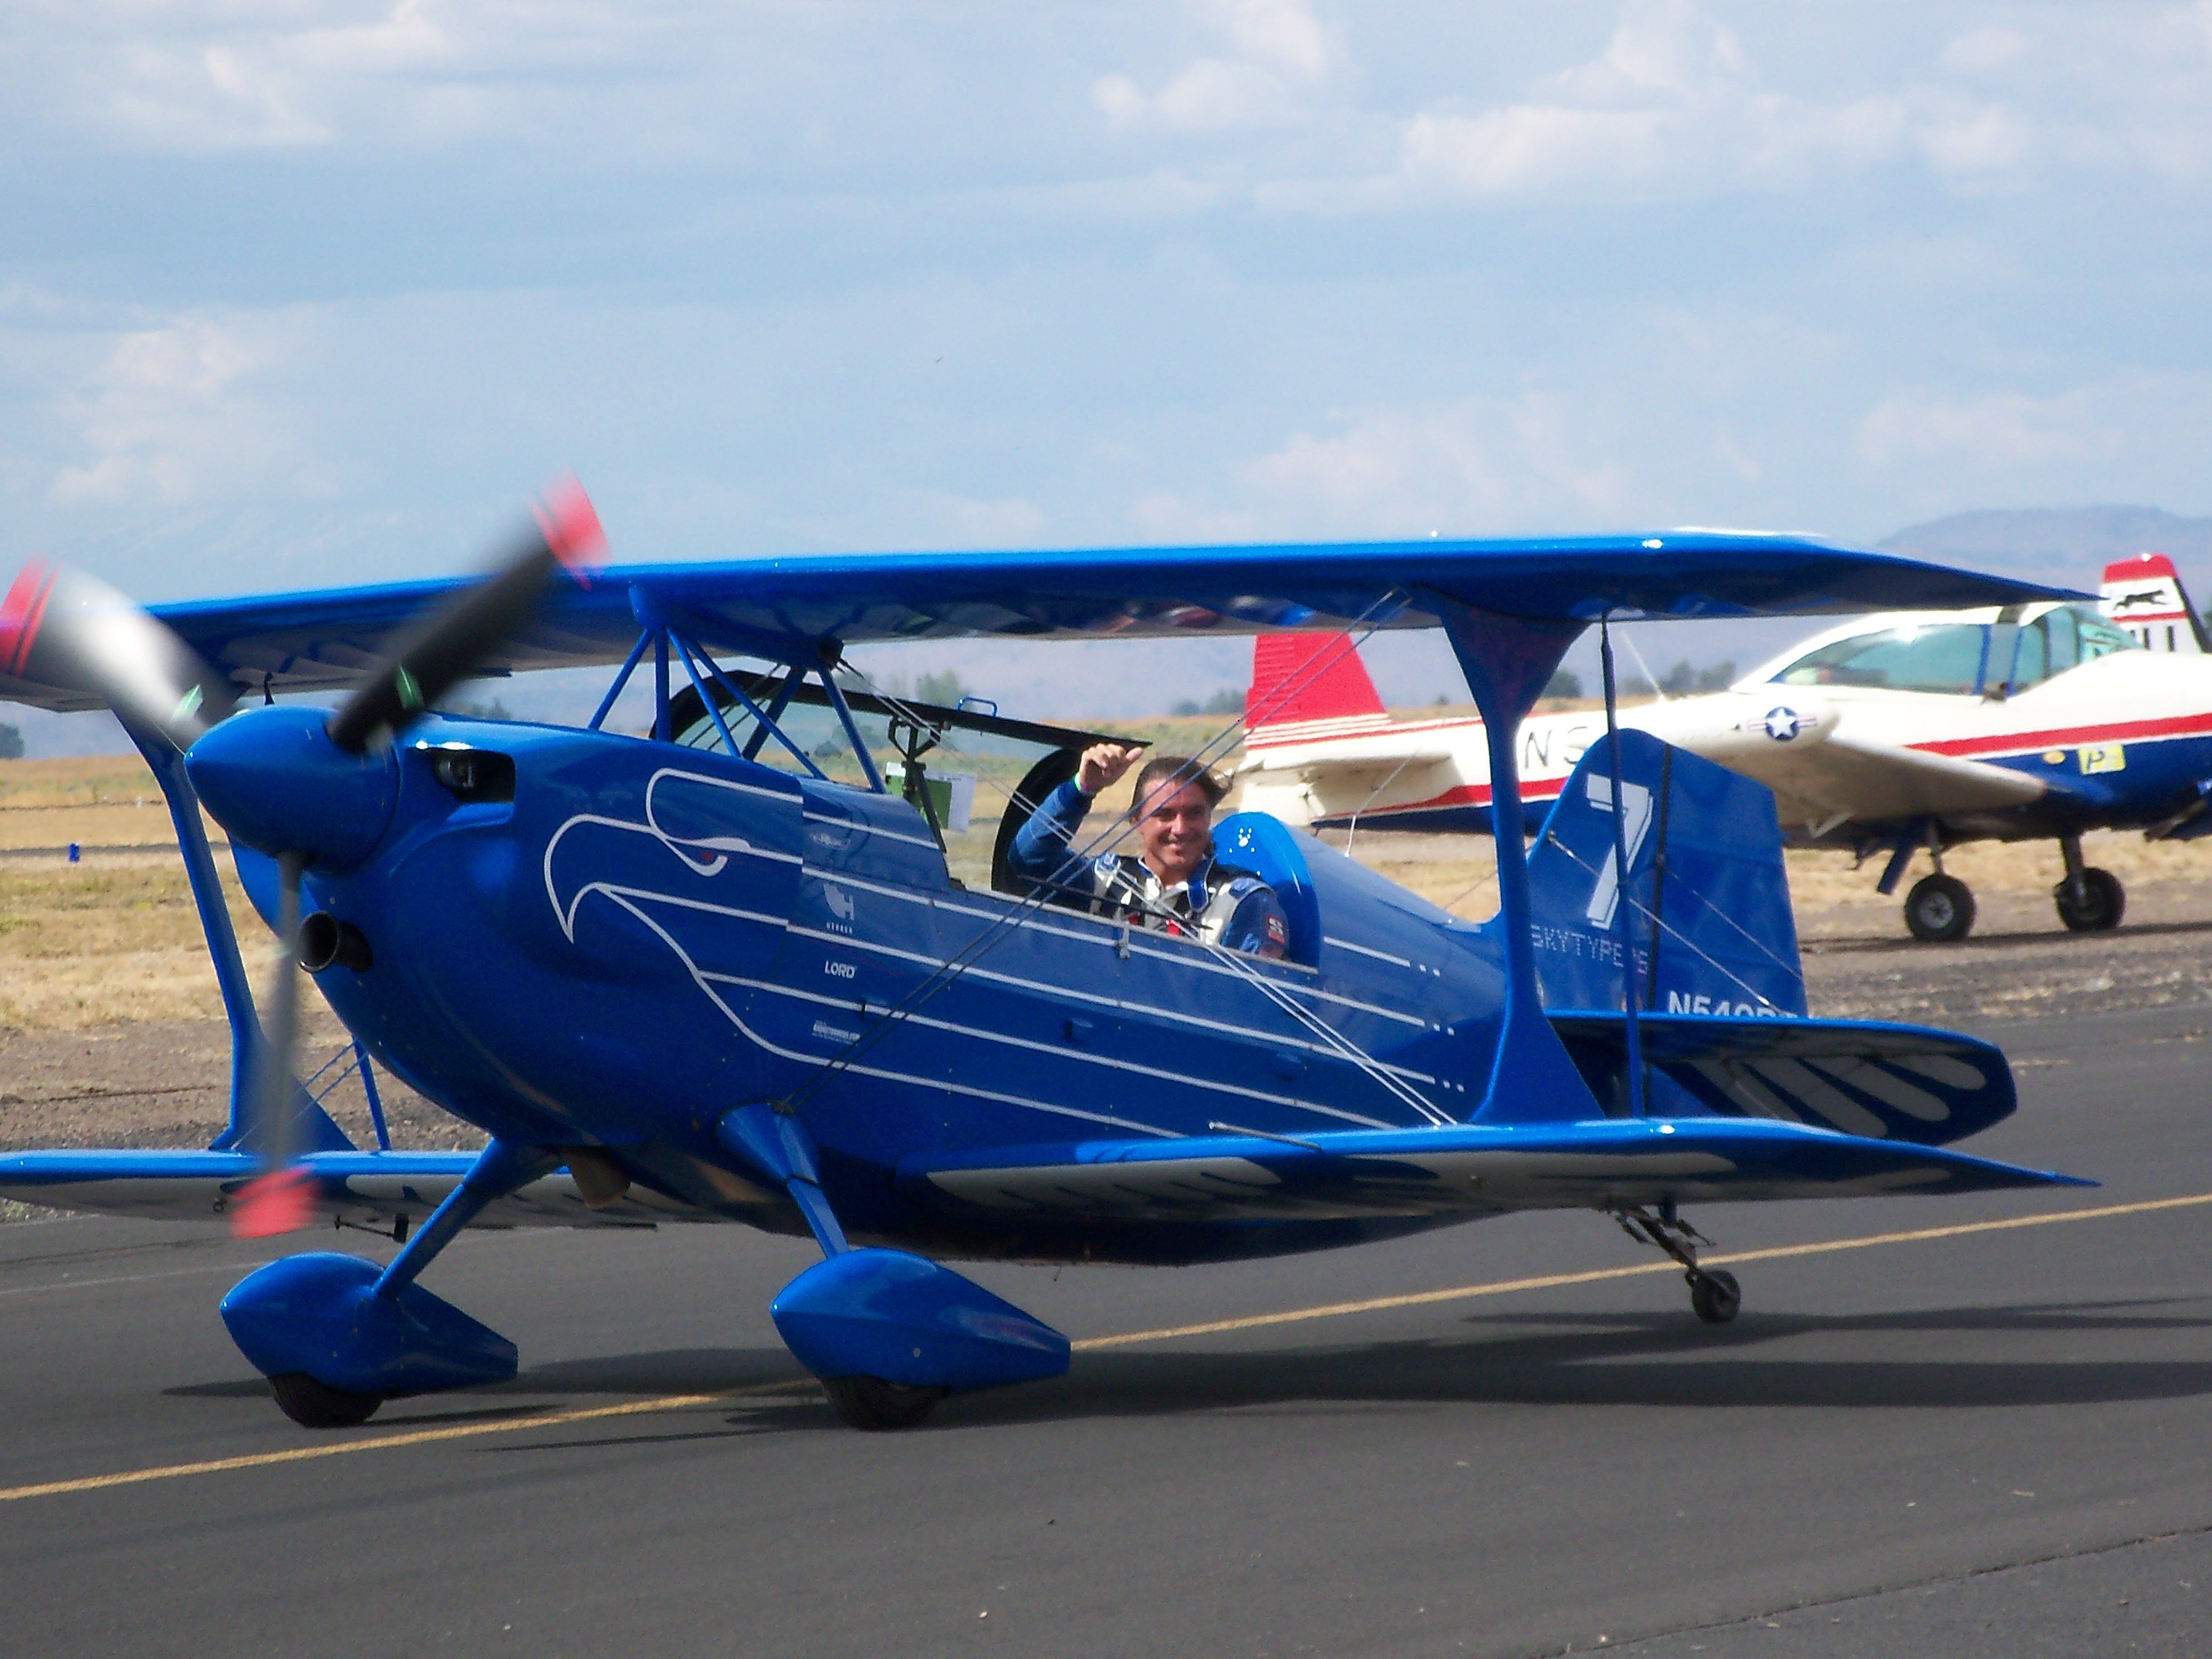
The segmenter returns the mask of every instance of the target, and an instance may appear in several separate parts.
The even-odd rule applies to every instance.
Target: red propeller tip
[[[241,1190],[230,1212],[232,1235],[242,1238],[270,1237],[301,1230],[314,1219],[314,1181],[306,1170],[292,1167],[270,1172],[255,1179]]]
[[[560,481],[548,491],[535,513],[550,550],[564,567],[574,572],[597,562],[607,550],[607,542],[595,508],[580,483],[571,476]]]
[[[19,675],[23,670],[38,633],[58,570],[46,561],[35,556],[27,561],[3,599],[0,599],[0,671]]]

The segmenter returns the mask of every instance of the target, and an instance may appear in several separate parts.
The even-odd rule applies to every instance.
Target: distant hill
[[[1968,567],[2094,588],[2105,563],[2141,551],[2160,551],[2170,556],[2199,609],[2212,599],[2212,517],[2187,518],[2150,507],[2103,505],[2064,508],[1972,511],[1901,529],[1879,544],[1883,550]]]

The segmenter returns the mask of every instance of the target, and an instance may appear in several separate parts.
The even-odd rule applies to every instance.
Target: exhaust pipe
[[[373,954],[368,937],[354,924],[336,919],[325,912],[315,911],[304,917],[299,930],[297,958],[301,967],[313,975],[336,964],[358,972],[365,971],[373,965]]]

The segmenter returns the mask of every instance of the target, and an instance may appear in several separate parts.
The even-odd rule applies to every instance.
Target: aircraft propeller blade
[[[235,708],[235,695],[227,678],[211,667],[175,634],[119,591],[82,572],[36,558],[27,562],[0,605],[0,673],[97,696],[128,724],[143,732],[159,732],[182,750]]]
[[[401,630],[387,649],[386,666],[338,708],[326,728],[332,743],[341,750],[356,754],[395,737],[455,684],[465,678],[512,633],[544,598],[549,578],[557,567],[580,571],[596,561],[606,544],[595,509],[580,484],[570,477],[555,488],[535,511],[535,524],[495,573]]]
[[[36,558],[27,563],[0,603],[0,673],[97,696],[137,731],[160,732],[182,752],[236,711],[232,684],[167,627],[115,588],[82,573]],[[534,526],[491,575],[397,633],[382,670],[337,710],[325,726],[333,746],[355,755],[398,735],[434,700],[475,670],[542,600],[556,567],[582,573],[603,554],[606,542],[594,508],[580,484],[569,477],[550,489],[534,511]],[[293,1063],[298,1023],[297,960],[306,851],[280,852],[279,947],[248,1103],[247,1143],[259,1156],[264,1171],[241,1190],[230,1209],[233,1233],[246,1238],[298,1231],[313,1218],[313,1181],[294,1156],[299,1086]]]
[[[312,1179],[293,1159],[293,1126],[298,1087],[293,1061],[298,1017],[297,959],[304,854],[289,852],[279,855],[280,894],[277,951],[252,1091],[247,1143],[262,1158],[265,1171],[241,1190],[230,1210],[231,1231],[239,1237],[264,1237],[299,1231],[313,1219]]]

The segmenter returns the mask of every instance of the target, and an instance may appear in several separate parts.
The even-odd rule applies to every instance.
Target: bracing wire
[[[1662,934],[1686,948],[1757,1001],[1778,1013],[1786,1013],[1771,999],[1751,985],[1672,923],[1664,920],[1634,895],[1625,880],[1620,888],[1623,896],[1638,915],[1650,921]],[[1595,878],[1600,868],[1575,853],[1554,835],[1547,837],[1549,843],[1583,870]],[[1692,896],[1717,915],[1723,915],[1692,887],[1677,878],[1674,884],[1679,890]],[[1789,971],[1789,964],[1762,945],[1758,947],[1779,966]],[[1744,936],[1758,945],[1754,937],[1746,933]],[[1731,921],[1740,933],[1745,932]]]
[[[787,1097],[785,1105],[794,1111],[969,969],[1066,888],[1053,881],[1039,884],[885,1012],[874,1026],[845,1045]],[[1289,677],[1255,708],[1247,708],[1189,758],[1167,787],[1176,787],[1206,770],[1214,756],[1227,753],[1247,727],[1298,696],[1379,628],[1381,615],[1401,597],[1394,588],[1379,595],[1341,634],[1333,651],[1321,653]],[[1127,831],[1118,820],[1063,857],[1061,869],[1078,868],[1097,857]],[[875,696],[884,695],[860,670],[853,670]]]

